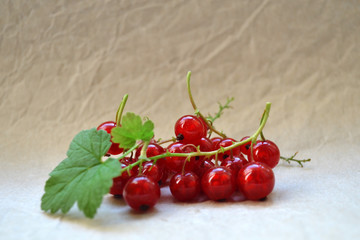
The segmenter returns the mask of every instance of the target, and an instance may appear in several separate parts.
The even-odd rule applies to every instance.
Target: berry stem
[[[159,141],[158,140],[157,144],[160,145],[171,142],[175,142],[176,140],[176,138],[172,138],[170,139]]]
[[[120,126],[122,114],[128,98],[128,94],[125,94],[120,104],[116,114],[116,121],[115,121],[117,126]]]
[[[293,161],[297,162],[302,168],[303,166],[303,164],[302,163],[311,161],[311,159],[305,159],[301,160],[295,159],[294,158],[298,153],[297,151],[295,154],[288,158],[281,156],[280,155],[280,159],[284,160],[290,164],[292,160]]]
[[[234,99],[234,97],[230,97],[232,98],[227,98],[227,102],[223,106],[219,101],[218,103],[219,107],[219,111],[213,116],[209,114],[207,118],[212,124],[213,124],[213,123],[216,119],[220,118],[223,113],[225,109],[227,109],[231,108],[230,104]]]
[[[138,165],[144,161],[155,161],[161,158],[172,157],[184,157],[189,158],[199,156],[211,156],[216,155],[216,159],[219,153],[228,151],[247,143],[251,141],[251,142],[255,142],[258,137],[265,126],[266,123],[269,116],[270,109],[272,104],[268,102],[265,109],[264,116],[260,125],[256,132],[250,137],[242,141],[234,143],[233,145],[226,147],[222,147],[217,150],[212,151],[208,152],[203,152],[199,151],[188,153],[173,153],[167,152],[163,154],[148,158],[146,157],[141,157],[138,161],[134,163],[129,165],[121,170],[122,172],[135,166]],[[125,155],[129,154],[129,151],[123,154]],[[123,158],[123,155],[119,158],[119,159]],[[134,150],[136,147],[131,148]]]
[[[266,140],[264,135],[262,131],[260,133],[261,140],[264,141]],[[261,123],[262,122],[264,117],[265,111],[264,112],[260,121],[260,125]]]
[[[143,164],[141,163],[143,163],[146,158],[147,160],[147,156],[146,152],[149,144],[149,141],[145,141],[141,150],[141,152],[139,158],[139,173],[143,172],[142,171]]]
[[[208,122],[201,112],[199,110],[196,105],[194,100],[192,96],[190,84],[191,72],[190,70],[187,75],[187,86],[189,98],[194,110],[197,114],[198,116],[202,118],[207,125],[210,130],[211,131],[216,133],[220,136],[224,138],[226,138],[226,135],[222,133],[217,130],[210,124]]]

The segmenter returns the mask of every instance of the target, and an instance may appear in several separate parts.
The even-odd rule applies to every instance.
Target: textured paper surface
[[[360,142],[360,1],[333,1],[0,1],[0,183],[0,239],[103,239],[109,237],[120,239],[351,239],[360,238],[359,222]],[[300,150],[299,157],[313,159],[303,169],[282,163],[275,169],[276,183],[274,191],[265,202],[234,202],[218,203],[209,201],[192,204],[175,203],[168,190],[162,189],[162,198],[153,211],[143,215],[135,214],[122,202],[106,196],[94,220],[87,219],[74,207],[68,215],[48,215],[40,210],[40,200],[48,174],[65,156],[69,143],[78,131],[94,127],[104,121],[114,119],[116,109],[124,94],[130,94],[126,110],[147,116],[155,122],[156,137],[167,138],[173,136],[173,126],[178,117],[193,112],[187,97],[185,78],[188,70],[192,71],[192,88],[198,107],[206,114],[217,110],[217,102],[234,95],[233,109],[226,112],[215,126],[237,139],[255,132],[266,101],[273,103],[269,120],[264,132],[266,136],[276,142],[286,157]]]

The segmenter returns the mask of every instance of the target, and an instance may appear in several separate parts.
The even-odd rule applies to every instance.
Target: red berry
[[[207,138],[203,137],[204,138],[201,138],[199,145],[200,151],[205,152],[209,152],[214,150],[213,144],[211,140]],[[202,160],[206,158],[205,156],[198,156],[197,158],[198,160]]]
[[[218,156],[219,160],[221,160],[221,161],[226,158],[232,156],[236,156],[240,155],[240,147],[237,147],[223,153],[220,153]],[[234,142],[236,142],[237,141],[231,138],[225,138],[219,143],[219,147],[224,147],[222,148],[228,147],[234,144]]]
[[[212,200],[225,200],[229,198],[233,193],[235,190],[235,185],[234,178],[230,170],[224,167],[216,167],[206,172],[202,178],[201,183],[202,189],[207,196]]]
[[[274,188],[275,180],[274,174],[271,168],[265,164],[258,162],[253,162],[243,167],[239,172],[237,178],[237,182],[239,189],[244,195],[247,199],[252,200],[259,200],[264,198],[270,194]]]
[[[201,160],[203,161],[198,161],[195,163],[194,172],[201,178],[207,171],[215,167],[214,163],[209,160]]]
[[[205,137],[201,138],[200,141],[199,146],[201,151],[204,152],[209,152],[214,150],[214,146],[212,141],[209,139]]]
[[[240,149],[243,154],[247,156],[249,156],[250,153],[251,141],[247,143],[240,146]],[[241,141],[245,140],[249,138],[249,136],[247,136],[243,137],[240,141]]]
[[[166,167],[170,170],[176,172],[181,172],[183,168],[185,161],[186,161],[186,157],[167,157],[166,160]],[[182,143],[177,142],[170,144],[167,148],[168,152],[173,153],[186,153],[195,152],[196,148],[192,145],[185,145]],[[187,161],[185,167],[185,171],[190,171],[194,168],[195,160],[194,158],[191,158],[190,161]]]
[[[157,183],[145,176],[136,176],[138,177],[131,178],[125,186],[123,194],[125,200],[129,206],[135,210],[140,211],[145,211],[148,209],[153,207],[160,198],[160,189]]]
[[[111,188],[110,189],[110,194],[115,195],[113,196],[118,197],[122,196],[124,187],[129,179],[136,174],[132,168],[129,172],[127,171],[124,172],[118,177],[113,178],[113,184]],[[129,165],[122,162],[121,163],[122,168],[123,168]],[[129,173],[130,171],[130,175]]]
[[[203,124],[199,119],[198,117],[191,115],[185,115],[178,119],[176,123],[175,124],[175,134],[177,137],[178,141],[182,142],[182,143],[198,145],[200,140],[202,137],[206,137],[206,132]]]
[[[111,134],[111,130],[115,127],[116,127],[116,123],[112,121],[108,121],[101,124],[97,127],[97,130],[104,130],[109,134]],[[123,152],[123,149],[119,147],[119,144],[115,143],[112,142],[112,140],[111,140],[112,144],[107,153],[111,155],[117,155]]]
[[[162,177],[159,181],[159,185],[162,187],[166,185],[168,180],[169,176],[171,176],[172,173],[167,168],[163,168],[165,169],[162,169]]]
[[[142,174],[146,176],[155,182],[159,182],[162,177],[162,171],[158,165],[154,164],[151,162],[147,162],[143,164]]]
[[[204,119],[199,116],[198,118],[202,123],[204,127],[206,134],[209,128],[207,124]]]
[[[147,157],[152,157],[160,155],[165,153],[165,152],[164,148],[159,145],[155,143],[150,143],[147,148],[146,153]],[[158,165],[162,170],[165,166],[165,158],[161,158],[156,161],[156,165]],[[138,148],[135,153],[135,157],[136,159],[139,157],[143,146],[142,146]]]
[[[269,140],[265,140],[267,141],[261,141],[257,142],[255,146],[253,148],[253,155],[254,161],[259,162],[266,163],[269,167],[274,168],[278,163],[280,159],[280,153],[279,149],[276,144]]]
[[[170,190],[175,199],[184,202],[193,200],[200,192],[200,184],[198,176],[192,172],[187,172],[183,174],[178,173],[173,176],[170,181]]]
[[[236,177],[240,169],[246,164],[247,164],[247,160],[241,155],[239,156],[241,157],[233,156],[233,158],[226,158],[226,159],[222,161],[221,166],[223,166],[231,170],[234,177]]]
[[[224,139],[219,137],[214,137],[212,138],[211,139],[211,140],[213,144],[214,150],[217,149],[219,149],[219,143]]]

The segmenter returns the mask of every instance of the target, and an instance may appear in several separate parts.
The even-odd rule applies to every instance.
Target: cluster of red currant
[[[169,187],[173,197],[179,201],[192,201],[203,191],[210,200],[222,201],[230,198],[237,189],[249,200],[259,200],[264,198],[272,192],[275,181],[274,174],[272,170],[279,162],[280,154],[278,147],[269,140],[257,141],[253,144],[250,137],[245,137],[238,142],[231,138],[214,137],[208,139],[207,134],[212,131],[210,122],[201,117],[190,115],[184,115],[175,124],[175,131],[176,139],[164,149],[161,144],[169,141],[157,142],[153,139],[145,146],[143,145],[136,149],[133,154],[120,160],[122,167],[128,169],[118,177],[114,178],[110,193],[117,197],[123,196],[128,205],[136,210],[145,210],[154,206],[160,197],[160,186],[166,186],[169,179]],[[123,152],[117,143],[113,143],[107,153],[114,156]],[[149,158],[168,154],[168,156],[151,161],[142,161],[138,165],[140,153],[144,152],[146,157]],[[116,122],[104,122],[98,128],[109,132],[116,126]]]
[[[101,204],[103,196],[109,192],[116,197],[123,197],[130,207],[136,210],[143,211],[154,206],[159,199],[161,194],[160,187],[168,186],[174,198],[182,202],[194,201],[202,191],[210,200],[219,201],[230,199],[236,190],[248,200],[261,200],[272,192],[275,182],[274,174],[272,170],[278,163],[280,158],[288,162],[295,161],[301,165],[311,159],[301,160],[294,159],[296,153],[289,158],[282,157],[276,144],[264,138],[263,130],[269,116],[271,103],[267,103],[258,128],[255,133],[238,141],[228,137],[214,128],[214,121],[221,116],[224,109],[229,108],[229,104],[234,98],[229,98],[224,106],[219,103],[219,111],[214,115],[204,116],[197,107],[193,99],[190,88],[190,81],[191,71],[187,77],[187,86],[189,97],[196,115],[184,115],[175,122],[175,137],[169,140],[154,140],[154,123],[148,118],[143,121],[139,115],[129,112],[122,116],[128,95],[125,95],[117,111],[115,121],[104,122],[95,129],[83,130],[75,136],[69,147],[66,158],[49,174],[50,178],[46,181],[44,194],[42,198],[41,209],[55,213],[60,210],[66,214],[76,202],[80,210],[84,212],[85,216],[92,218]],[[210,138],[213,133],[219,136]],[[117,157],[104,158],[104,155]],[[168,142],[168,147],[162,147]]]

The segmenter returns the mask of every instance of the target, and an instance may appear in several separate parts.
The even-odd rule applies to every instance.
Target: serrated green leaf
[[[153,122],[150,120],[146,120],[143,124],[140,116],[133,113],[126,113],[122,118],[122,126],[116,127],[112,129],[111,133],[112,137],[112,142],[119,143],[121,148],[128,149],[135,145],[137,140],[150,141],[154,134],[153,132],[154,126]]]
[[[80,210],[88,217],[93,218],[102,201],[103,195],[107,194],[112,184],[112,179],[119,175],[121,167],[119,161],[111,158],[102,163],[102,157],[107,152],[111,145],[109,134],[102,130],[90,129],[80,132],[73,140],[67,153],[68,158],[64,160],[50,173],[50,177],[45,184],[45,192],[42,198],[41,208],[45,211],[49,211],[54,213],[60,210],[66,214],[76,202]]]

